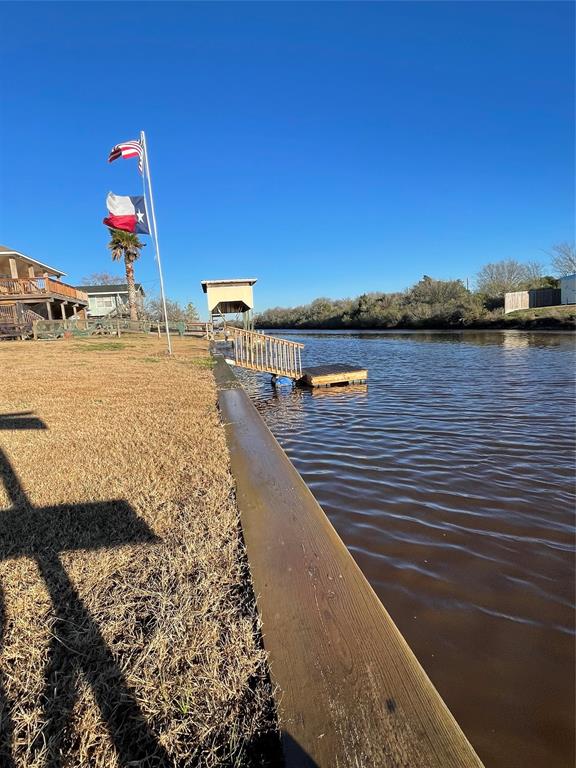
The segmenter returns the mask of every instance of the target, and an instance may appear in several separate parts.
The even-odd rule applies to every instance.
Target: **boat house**
[[[252,314],[254,306],[253,291],[253,286],[257,281],[256,277],[237,279],[207,280],[201,281],[203,291],[207,296],[208,308],[211,322],[226,321],[226,315],[242,316],[243,326],[247,330],[253,327],[253,319]]]

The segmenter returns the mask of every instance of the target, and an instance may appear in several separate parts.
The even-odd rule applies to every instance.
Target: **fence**
[[[51,339],[62,338],[68,333],[73,336],[110,335],[120,335],[124,333],[150,333],[150,322],[132,321],[118,318],[112,321],[90,319],[70,318],[65,320],[38,320],[33,323],[33,334],[35,339]]]
[[[508,292],[504,295],[504,312],[507,313],[518,310],[557,305],[561,303],[561,293],[560,289],[552,288],[544,288],[525,291]]]
[[[160,333],[165,331],[164,325],[145,321],[134,321],[124,318],[85,318],[73,317],[65,319],[51,320],[42,319],[38,314],[30,310],[22,310],[21,319],[17,317],[15,308],[11,307],[0,307],[0,326],[11,326],[3,329],[5,338],[33,334],[34,339],[51,339],[62,338],[67,334],[74,336],[109,335],[119,335],[128,333],[142,333],[147,334],[152,331]],[[191,335],[209,339],[211,332],[211,323],[188,323],[181,322],[175,323],[169,322],[169,332],[182,336]]]

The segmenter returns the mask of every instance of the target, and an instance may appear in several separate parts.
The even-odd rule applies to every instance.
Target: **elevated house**
[[[77,286],[77,290],[84,292],[88,298],[87,316],[91,318],[120,317],[129,317],[130,313],[129,309],[128,288],[127,284],[113,284],[109,285],[87,285]],[[140,283],[135,283],[139,315],[142,310],[145,293]]]
[[[0,246],[0,324],[30,324],[37,319],[66,319],[76,316],[83,317],[89,301],[86,293],[61,281],[64,272],[6,246]]]

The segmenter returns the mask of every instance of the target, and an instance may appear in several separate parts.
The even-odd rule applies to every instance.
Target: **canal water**
[[[574,436],[574,339],[569,334],[510,332],[281,333],[286,338],[304,342],[303,365],[342,362],[369,369],[369,384],[327,390],[273,390],[269,377],[242,371],[238,374],[266,422],[308,484],[488,768],[572,768],[574,759],[574,489],[575,467]]]

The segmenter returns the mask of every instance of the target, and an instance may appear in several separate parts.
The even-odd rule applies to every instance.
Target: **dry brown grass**
[[[82,340],[0,343],[0,497],[0,657],[0,765],[33,768],[41,766],[182,766],[265,765],[268,759],[259,754],[264,733],[267,750],[275,750],[274,721],[266,667],[242,544],[225,439],[217,411],[215,387],[205,343],[187,339],[175,340],[175,357],[167,359],[162,340],[125,337],[118,341]]]

